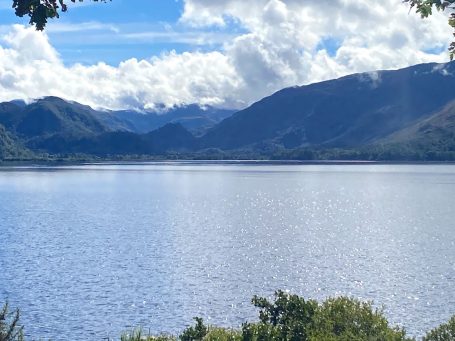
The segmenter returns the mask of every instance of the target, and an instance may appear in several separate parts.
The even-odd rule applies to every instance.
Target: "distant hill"
[[[421,120],[416,123],[397,132],[396,132],[382,140],[382,142],[395,143],[405,142],[409,143],[442,144],[450,144],[455,145],[455,102],[451,102],[440,111],[428,117]]]
[[[25,139],[48,137],[57,134],[72,136],[78,136],[95,135],[110,130],[95,117],[95,111],[88,106],[73,102],[69,102],[56,97],[46,97],[26,106],[22,107],[12,103],[1,103],[2,110],[0,112],[0,123],[17,135]]]
[[[188,131],[199,134],[228,116],[233,111],[210,108],[202,108],[196,105],[177,107],[163,113],[152,112],[142,113],[131,111],[97,111],[88,106],[56,97],[46,97],[27,105],[23,102],[19,101],[0,103],[0,124],[4,125],[9,132],[9,136],[14,136],[30,149],[40,152],[60,154],[82,153],[106,155],[141,154],[149,154],[164,153],[168,150],[192,150],[195,146],[195,137]]]
[[[19,123],[22,117],[21,116],[21,112],[23,108],[23,106],[18,105],[13,102],[3,102],[5,103],[0,103],[0,124],[2,125],[9,130],[15,130],[15,126]]]
[[[451,102],[440,111],[415,123],[410,126],[396,132],[380,140],[377,144],[385,146],[389,149],[403,149],[409,152],[420,153],[425,153],[425,159],[452,159],[451,155],[455,155],[455,102]]]
[[[144,134],[162,127],[169,123],[179,123],[188,130],[196,135],[200,135],[234,113],[234,110],[217,109],[209,106],[204,108],[197,105],[187,105],[185,106],[175,107],[162,112],[154,111],[143,112],[131,111],[97,111],[96,117],[113,131],[121,130]]]
[[[316,146],[349,148],[372,144],[387,136],[434,114],[455,98],[455,63],[434,64],[419,65],[395,71],[384,71],[351,75],[346,77],[305,86],[284,89],[258,102],[226,119],[210,130],[201,140],[201,147],[215,147],[223,149],[235,149],[255,146],[260,148],[266,143],[290,149],[307,146]]]
[[[33,149],[39,151],[44,151],[56,154],[74,154],[78,153],[98,155],[98,156],[121,155],[147,155],[164,154],[171,151],[178,152],[184,152],[193,150],[196,138],[181,125],[170,123],[156,130],[146,134],[139,134],[123,131],[107,132],[93,136],[79,137],[60,135],[55,135],[47,139],[38,141],[33,144]]]
[[[37,153],[68,156],[75,154],[86,154],[104,157],[121,156],[163,155],[176,152],[200,158],[227,158],[246,157],[250,158],[307,159],[428,160],[455,160],[455,63],[433,64],[418,65],[399,70],[357,74],[305,86],[284,89],[232,115],[231,111],[200,107],[196,105],[174,108],[162,114],[156,112],[140,113],[133,111],[98,111],[84,105],[54,97],[46,97],[30,104],[17,101],[0,104],[0,145],[3,155],[20,155],[27,152],[23,146]]]

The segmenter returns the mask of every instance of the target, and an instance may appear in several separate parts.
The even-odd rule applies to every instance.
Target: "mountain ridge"
[[[302,155],[311,155],[308,150],[335,150],[330,153],[313,153],[313,155],[351,155],[355,157],[380,158],[384,157],[399,158],[402,153],[420,158],[435,154],[437,158],[455,158],[454,140],[455,128],[455,96],[452,92],[455,87],[455,63],[438,64],[428,63],[400,69],[355,74],[308,85],[285,88],[237,112],[192,106],[173,108],[166,114],[95,110],[88,106],[54,97],[47,97],[27,105],[13,102],[0,104],[0,124],[4,125],[10,136],[37,153],[48,153],[61,155],[84,154],[103,156],[122,155],[165,155],[172,152],[200,156],[227,155],[253,155],[264,157],[290,154],[282,151],[302,150]],[[363,151],[340,154],[337,150],[359,150]]]
[[[420,118],[440,109],[448,102],[454,98],[452,91],[455,85],[455,63],[441,64],[429,63],[398,70],[377,72],[378,79],[371,78],[369,74],[355,74],[336,79],[308,85],[283,89],[236,113],[213,128],[203,138],[202,145],[227,149],[234,149],[267,141],[281,144],[295,136],[294,141],[289,147],[325,145],[331,147],[354,147],[372,142],[402,128]],[[445,69],[438,69],[442,64]],[[261,129],[254,129],[260,125]]]
[[[130,110],[108,111],[97,111],[97,118],[113,129],[118,125],[122,125],[125,130],[140,134],[144,134],[162,127],[169,123],[179,123],[194,134],[199,135],[203,133],[208,129],[234,113],[234,110],[223,109],[219,109],[209,106],[202,107],[196,104],[190,104],[169,108],[163,111],[145,111],[141,112]]]

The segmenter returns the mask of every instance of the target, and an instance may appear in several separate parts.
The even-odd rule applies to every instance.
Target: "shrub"
[[[9,312],[9,307],[7,302],[0,311],[0,341],[24,341],[23,334],[23,328],[18,325],[20,317],[19,309],[14,312]]]
[[[316,311],[318,306],[317,302],[312,300],[307,301],[303,298],[296,295],[291,295],[278,290],[275,294],[275,302],[269,302],[266,298],[262,298],[255,296],[251,302],[260,309],[259,315],[260,323],[254,324],[245,324],[243,327],[243,340],[248,341],[270,340],[303,341],[308,340],[308,334]]]
[[[201,340],[207,335],[208,331],[208,330],[207,326],[205,326],[202,318],[197,317],[193,319],[196,321],[196,325],[193,327],[189,327],[183,331],[182,335],[180,335],[180,340],[185,341],[194,341]]]
[[[175,337],[171,336],[164,335],[156,336],[151,336],[150,333],[147,335],[145,335],[142,329],[138,328],[139,329],[135,329],[130,332],[124,333],[121,337],[121,341],[174,341],[178,340]]]
[[[254,297],[253,304],[260,309],[260,322],[253,324],[243,324],[243,341],[264,341],[268,340],[287,341],[365,341],[406,341],[411,339],[407,338],[403,329],[390,327],[382,311],[374,308],[371,303],[343,297],[328,299],[320,305],[315,301],[307,301],[296,295],[289,295],[279,290],[275,295],[275,302],[270,302],[264,298]]]
[[[355,299],[344,297],[327,299],[318,308],[311,328],[309,340],[346,341],[361,341],[365,340],[378,341],[397,341],[412,340],[407,338],[403,329],[395,328],[391,328],[382,310],[374,309],[371,302],[363,302]]]
[[[455,314],[448,322],[443,324],[427,333],[427,334],[423,339],[423,341],[455,341]]]
[[[213,327],[209,327],[209,331],[203,339],[205,341],[242,341],[242,336],[241,332],[235,330],[229,329],[219,328]]]
[[[179,340],[186,341],[242,341],[242,336],[240,332],[231,329],[219,328],[205,325],[202,318],[194,318],[197,324],[193,327],[189,327],[183,331],[182,335],[180,335]]]

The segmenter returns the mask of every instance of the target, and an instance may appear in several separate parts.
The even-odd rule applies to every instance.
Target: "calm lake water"
[[[118,339],[121,331],[139,325],[156,332],[176,332],[192,322],[192,316],[201,316],[216,325],[235,326],[258,315],[249,302],[254,294],[271,296],[276,289],[283,289],[312,298],[323,299],[329,296],[346,295],[372,300],[386,306],[386,314],[395,323],[405,326],[412,336],[446,321],[455,311],[455,165],[265,165],[168,163],[164,164],[100,165],[49,168],[0,168],[0,301],[8,300],[13,307],[20,307],[27,334],[35,339],[72,340],[89,340]]]

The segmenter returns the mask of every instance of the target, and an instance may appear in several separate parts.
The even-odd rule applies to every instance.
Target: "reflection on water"
[[[270,296],[275,289],[286,289],[305,296],[320,299],[340,294],[369,299],[386,306],[387,314],[393,322],[404,324],[414,336],[448,319],[455,311],[455,166],[329,165],[169,164],[92,165],[55,168],[17,168],[0,170],[0,300],[8,298],[12,305],[22,309],[26,332],[36,338],[60,340],[70,336],[72,340],[92,340],[118,336],[127,327],[141,325],[156,331],[178,331],[196,316],[203,316],[212,324],[235,326],[258,315],[249,303],[254,294]]]

